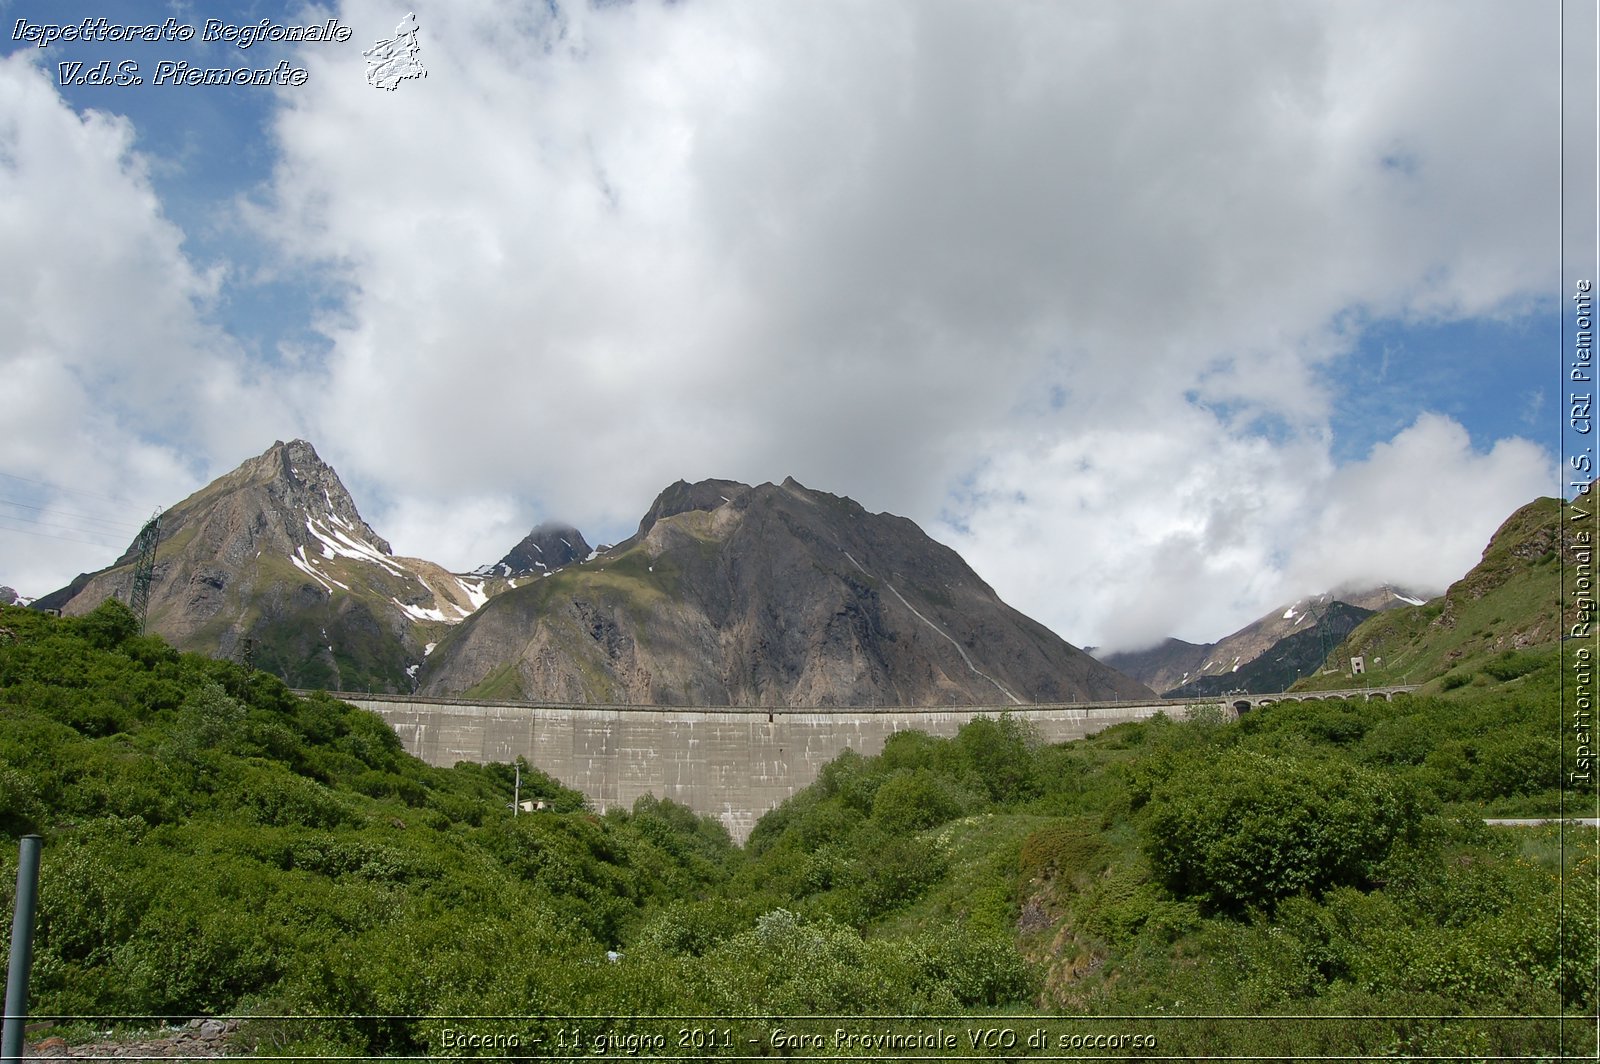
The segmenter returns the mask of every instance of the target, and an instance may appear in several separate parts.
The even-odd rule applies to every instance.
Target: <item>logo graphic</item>
[[[425,78],[428,74],[417,58],[419,27],[414,13],[409,13],[397,26],[394,38],[377,41],[373,47],[362,53],[367,59],[366,79],[372,87],[394,91],[403,80]]]

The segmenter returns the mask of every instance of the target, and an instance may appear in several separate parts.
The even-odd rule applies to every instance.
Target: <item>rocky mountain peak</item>
[[[1319,667],[1332,648],[1370,614],[1409,605],[1420,605],[1424,599],[1403,588],[1386,584],[1373,587],[1348,585],[1333,592],[1306,596],[1277,607],[1243,628],[1213,643],[1195,644],[1171,638],[1152,648],[1130,652],[1113,652],[1100,655],[1100,660],[1147,684],[1168,698],[1208,696],[1234,689],[1256,692],[1285,689],[1297,679]]]
[[[728,480],[708,479],[693,484],[680,480],[661,491],[641,521],[634,539],[643,541],[657,521],[691,511],[710,511],[729,503],[735,502],[752,490],[748,485]]]
[[[394,557],[391,546],[364,521],[340,477],[306,440],[279,441],[162,513],[150,587],[148,625],[179,647],[244,658],[299,685],[410,690],[410,679],[433,643],[488,599],[483,582],[462,579],[427,561]],[[110,596],[127,599],[134,582],[135,545],[110,567],[84,576],[39,603],[71,615],[89,611]]]
[[[290,538],[297,544],[315,548],[315,533],[299,526],[313,521],[331,535],[344,534],[369,544],[383,554],[392,554],[392,547],[363,520],[351,496],[336,471],[319,456],[311,443],[300,438],[287,442],[277,441],[263,454],[247,461],[203,491],[201,496],[236,491],[249,485],[259,486],[279,511],[301,517],[290,525]]]
[[[480,568],[476,573],[483,576],[512,577],[551,572],[570,564],[584,560],[592,553],[592,549],[578,529],[568,524],[557,522],[544,522],[538,525],[498,562]]]
[[[805,488],[791,479],[752,487],[731,480],[679,481],[660,493],[633,536],[590,564],[502,591],[449,635],[418,672],[419,689],[425,693],[576,702],[750,706],[899,705],[994,705],[1152,696],[1148,688],[1111,671],[1005,605],[953,552],[929,539],[911,520],[869,512],[851,499]]]

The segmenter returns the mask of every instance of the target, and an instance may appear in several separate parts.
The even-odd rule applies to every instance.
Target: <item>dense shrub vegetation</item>
[[[407,756],[380,719],[323,696],[297,697],[268,675],[186,654],[139,635],[128,611],[113,603],[79,620],[0,610],[0,933],[8,934],[18,835],[47,837],[33,987],[34,1014],[344,1016],[343,1021],[256,1020],[245,1029],[265,1054],[438,1053],[439,1015],[516,1015],[519,1036],[592,1047],[608,1016],[1067,1013],[1161,1017],[1159,1054],[1553,1055],[1552,1024],[1365,1021],[1361,1016],[1593,1015],[1594,917],[1594,833],[1486,828],[1484,815],[1555,811],[1562,774],[1555,654],[1520,651],[1449,695],[1400,701],[1280,703],[1229,723],[1216,714],[1119,726],[1084,742],[1045,747],[1013,718],[977,719],[948,741],[901,732],[877,756],[841,755],[812,786],[763,818],[742,851],[716,822],[652,796],[602,817],[537,769],[522,765],[524,796],[544,797],[553,812],[511,816],[512,765],[428,767]],[[1257,1027],[1174,1017],[1276,1013],[1329,1018]]]
[[[1409,795],[1376,771],[1336,759],[1276,756],[1236,748],[1208,762],[1190,764],[1154,790],[1147,825],[1149,860],[1167,888],[1177,897],[1198,899],[1209,909],[1239,912],[1251,907],[1270,907],[1281,899],[1301,894],[1319,896],[1332,886],[1368,886],[1398,840],[1417,829],[1417,810]]]

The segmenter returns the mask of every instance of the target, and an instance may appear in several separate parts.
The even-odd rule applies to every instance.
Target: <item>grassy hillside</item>
[[[1398,608],[1375,615],[1356,628],[1332,653],[1322,674],[1301,680],[1294,689],[1337,689],[1352,686],[1349,660],[1357,655],[1365,658],[1365,681],[1374,685],[1432,683],[1432,688],[1460,686],[1481,675],[1490,683],[1497,673],[1516,672],[1526,650],[1558,643],[1570,605],[1561,602],[1558,530],[1566,522],[1563,503],[1547,497],[1519,509],[1496,532],[1479,564],[1442,596],[1423,605]]]
[[[440,1015],[527,1017],[479,1029],[599,1055],[619,1031],[671,1038],[666,1054],[819,1056],[773,1040],[773,1029],[830,1036],[840,1021],[799,1016],[920,1015],[966,1035],[989,1015],[1036,1014],[1054,1038],[1096,1023],[1048,1016],[1124,1016],[1107,1028],[1158,1037],[1155,1056],[1557,1056],[1556,1022],[1392,1018],[1568,1015],[1566,1051],[1593,1047],[1596,864],[1593,832],[1485,828],[1484,815],[1555,812],[1563,804],[1559,670],[1553,653],[1530,653],[1516,675],[1395,702],[1280,703],[1234,721],[1153,719],[1062,746],[1043,746],[1011,718],[977,719],[949,741],[902,732],[877,757],[841,756],[808,788],[763,819],[741,852],[715,823],[647,797],[630,812],[593,816],[578,795],[524,767],[524,792],[548,798],[555,812],[510,817],[511,766],[429,768],[407,756],[379,719],[324,697],[296,698],[274,679],[138,638],[126,610],[113,603],[82,619],[0,609],[0,899],[9,899],[19,833],[46,835],[32,1013],[341,1016],[340,1020],[254,1019],[238,1037],[261,1054],[446,1054]],[[781,1020],[714,1020],[710,1044],[677,1046],[678,1022],[595,1018],[635,1016],[776,1016]],[[872,1020],[874,1029],[915,1029],[919,1021]],[[1203,1019],[1278,1015],[1319,1020]]]

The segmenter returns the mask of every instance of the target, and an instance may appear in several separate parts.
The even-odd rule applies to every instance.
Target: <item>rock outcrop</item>
[[[444,639],[419,675],[425,692],[574,702],[771,706],[978,705],[1149,697],[1150,690],[1099,663],[1001,602],[955,552],[929,539],[914,523],[787,480],[754,488],[726,481],[674,484],[657,498],[632,538],[565,572],[505,591]]]

